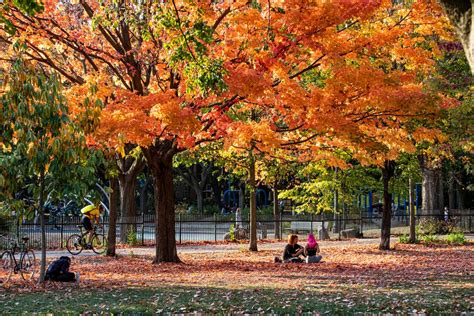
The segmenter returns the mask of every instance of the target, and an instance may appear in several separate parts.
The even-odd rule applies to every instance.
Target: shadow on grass
[[[110,289],[76,289],[60,293],[56,292],[16,293],[8,291],[0,292],[0,303],[3,307],[2,313],[68,313],[72,314],[87,313],[187,313],[195,312],[244,314],[249,313],[282,314],[309,313],[327,313],[333,315],[361,312],[378,312],[403,313],[423,310],[429,313],[450,312],[469,312],[468,300],[469,294],[468,290],[459,289],[446,293],[445,289],[435,286],[422,292],[396,290],[390,291],[378,291],[367,287],[347,285],[322,291],[314,284],[308,284],[302,290],[258,289],[232,289],[213,287],[194,287],[190,286],[170,287]]]

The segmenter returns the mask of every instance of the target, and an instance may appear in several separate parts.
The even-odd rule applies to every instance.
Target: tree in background
[[[66,100],[62,93],[62,89],[59,77],[56,73],[49,73],[40,67],[24,61],[21,56],[12,64],[11,71],[3,77],[6,88],[2,93],[1,98],[0,124],[3,132],[0,141],[1,148],[0,173],[1,194],[2,204],[13,198],[13,193],[24,188],[27,182],[32,181],[28,188],[36,200],[36,206],[39,210],[41,229],[41,265],[39,283],[44,281],[46,262],[46,241],[44,207],[46,193],[60,199],[63,193],[72,191],[86,195],[95,182],[95,174],[94,163],[98,161],[92,156],[87,148],[84,133],[79,126],[72,120]]]

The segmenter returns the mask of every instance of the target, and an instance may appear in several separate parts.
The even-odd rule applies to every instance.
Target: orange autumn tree
[[[14,36],[2,31],[0,37],[9,44],[19,40],[27,45],[30,58],[61,73],[69,86],[83,85],[93,76],[104,78],[103,87],[113,90],[104,100],[107,105],[101,114],[100,128],[92,134],[95,143],[104,143],[121,151],[129,144],[141,147],[154,179],[157,241],[155,262],[179,261],[176,251],[175,235],[172,160],[177,153],[200,143],[224,137],[233,148],[255,151],[266,151],[276,147],[296,145],[319,137],[321,142],[336,142],[335,137],[351,138],[374,117],[396,117],[404,115],[404,110],[426,102],[407,103],[425,97],[421,85],[417,85],[417,74],[429,71],[436,46],[424,45],[419,36],[411,36],[414,30],[423,35],[436,33],[440,25],[435,4],[416,0],[408,9],[393,6],[391,1],[359,1],[257,0],[187,1],[183,0],[159,1],[79,1],[47,1],[44,12],[31,17],[13,8],[1,13],[18,29]],[[393,106],[407,101],[404,108]]]

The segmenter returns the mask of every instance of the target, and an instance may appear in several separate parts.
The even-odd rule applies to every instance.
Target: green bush
[[[134,228],[132,227],[129,231],[127,235],[127,244],[128,244],[133,246],[138,245],[138,241],[136,232]]]
[[[399,239],[398,242],[402,244],[408,244],[409,242],[409,236],[405,234],[400,236],[399,235]]]
[[[438,243],[440,242],[439,238],[435,235],[431,234],[426,234],[428,235],[421,235],[420,238],[421,241],[426,244],[431,244]]]
[[[452,244],[465,244],[466,242],[466,241],[464,233],[460,232],[456,232],[448,235],[446,238],[447,243]]]
[[[419,235],[426,235],[447,234],[452,232],[456,229],[454,223],[450,222],[445,222],[445,221],[433,218],[428,218],[430,219],[421,219],[419,223],[416,228],[418,236]]]
[[[235,241],[235,229],[234,224],[231,224],[229,228],[229,232],[230,238],[231,241]]]

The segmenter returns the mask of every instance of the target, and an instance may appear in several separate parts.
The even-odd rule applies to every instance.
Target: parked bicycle
[[[88,239],[89,233],[83,230],[83,226],[78,224],[79,231],[80,229],[80,234],[74,234],[70,236],[67,240],[66,245],[67,251],[73,255],[77,255],[81,253],[85,249],[91,249],[94,253],[98,254],[102,254],[105,252],[107,244],[107,238],[103,232],[97,232],[97,226],[95,227],[92,235],[89,241]]]
[[[20,245],[15,241],[11,242],[9,248],[3,252],[0,257],[1,267],[7,274],[5,282],[8,282],[10,279],[12,274],[17,274],[19,273],[24,280],[31,280],[34,276],[36,269],[36,260],[34,251],[27,248],[28,237],[23,237]],[[19,253],[16,251],[19,250]]]

